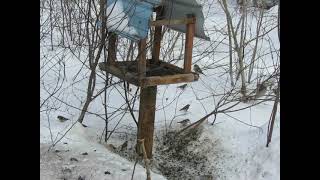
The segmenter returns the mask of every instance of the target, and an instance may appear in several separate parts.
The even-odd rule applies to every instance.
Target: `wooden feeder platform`
[[[186,73],[183,69],[179,67],[160,60],[155,63],[151,63],[151,59],[148,59],[146,63],[146,72],[144,77],[141,77],[138,71],[138,61],[116,61],[112,64],[108,64],[103,62],[98,65],[100,69],[114,75],[115,76],[137,86],[142,87],[146,87],[160,85],[172,84],[186,82],[191,82],[199,80],[199,74],[192,72]]]

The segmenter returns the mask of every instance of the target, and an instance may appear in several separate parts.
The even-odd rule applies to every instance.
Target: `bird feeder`
[[[192,15],[187,15],[185,19],[171,20],[159,20],[151,22],[151,26],[155,26],[153,50],[152,58],[147,60],[146,55],[146,38],[139,41],[139,50],[138,57],[136,61],[116,61],[114,56],[108,59],[108,63],[100,63],[99,66],[100,68],[117,77],[126,81],[131,84],[141,87],[146,87],[159,85],[172,84],[186,82],[190,82],[197,81],[199,77],[198,73],[191,72],[192,58],[193,41],[195,29],[195,24],[196,18]],[[163,61],[159,59],[161,39],[162,29],[162,25],[168,25],[170,24],[182,24],[186,26],[187,31],[185,35],[184,62],[183,68]],[[114,49],[110,46],[115,46],[109,43],[109,54],[115,54]],[[112,43],[112,39],[108,42]]]
[[[128,12],[130,20],[128,22],[134,22],[137,24],[132,24],[128,23],[122,30],[109,28],[108,56],[106,64],[103,62],[99,64],[100,69],[105,71],[133,85],[140,87],[140,101],[138,127],[138,139],[145,139],[145,147],[148,158],[152,158],[152,152],[155,112],[157,85],[163,85],[197,81],[200,75],[191,71],[193,42],[195,36],[204,39],[208,39],[203,32],[203,16],[201,6],[195,6],[195,0],[175,0],[171,3],[167,4],[167,0],[163,3],[157,0],[131,0],[135,2],[135,10],[139,9],[144,11],[136,12],[132,12],[130,8]],[[162,27],[164,26],[185,33],[184,61],[183,68],[163,61],[159,58],[162,36]],[[132,40],[138,40],[138,58],[134,61],[116,61],[116,51],[115,47],[116,38],[114,34],[121,35]],[[147,59],[146,54],[146,45],[148,27],[152,25],[155,29],[153,39],[152,59]],[[151,16],[152,12],[156,12],[156,20],[152,22],[148,16]],[[192,7],[190,11],[186,10],[185,4]],[[113,3],[107,7],[116,7]],[[129,1],[118,0],[120,2],[125,3]],[[131,7],[128,5],[122,5],[122,7]],[[173,12],[179,12],[179,14],[171,13]],[[199,23],[197,18],[200,18]]]

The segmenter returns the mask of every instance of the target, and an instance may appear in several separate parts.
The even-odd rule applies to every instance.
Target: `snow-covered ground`
[[[202,175],[210,175],[216,180],[280,180],[280,117],[277,113],[272,140],[268,148],[266,146],[268,124],[274,102],[267,102],[239,111],[218,114],[214,125],[211,124],[215,117],[209,117],[200,136],[186,145],[181,152],[168,153],[164,150],[169,146],[163,144],[165,131],[176,131],[182,128],[177,122],[187,118],[193,123],[213,110],[221,94],[225,92],[228,76],[222,68],[204,70],[205,76],[201,75],[199,81],[188,84],[185,90],[176,89],[180,84],[158,86],[156,119],[155,120],[155,136],[154,157],[152,171],[152,179],[195,179]],[[87,113],[83,123],[89,127],[84,127],[76,122],[85,94],[88,82],[81,80],[89,75],[86,69],[79,72],[83,64],[67,51],[56,47],[53,52],[48,45],[49,40],[45,38],[41,43],[41,92],[42,100],[54,91],[56,82],[62,85],[62,89],[48,100],[46,106],[53,108],[40,113],[40,179],[44,180],[65,179],[80,179],[93,180],[116,179],[131,179],[134,166],[134,145],[137,128],[129,113],[123,114],[119,111],[112,115],[115,110],[124,104],[122,84],[118,84],[108,90],[108,104],[110,120],[108,130],[115,130],[106,145],[103,141],[103,133],[105,125],[105,121],[97,115],[104,117],[103,100],[99,98],[92,102],[88,110],[96,115]],[[214,60],[216,67],[227,62],[218,61],[227,55],[227,46],[221,45],[215,49],[216,53],[210,54],[203,53],[204,49],[210,51],[212,47],[212,42],[222,40],[222,36],[215,32],[209,32],[211,42],[195,40],[194,61],[201,66],[208,65]],[[224,27],[226,18],[215,3],[204,7],[204,14],[206,18],[206,28],[220,29]],[[135,170],[133,179],[146,179],[146,171],[142,164],[138,163]],[[266,72],[273,63],[272,55],[263,56],[263,62]],[[59,58],[64,57],[65,72],[56,70],[57,66],[61,66]],[[191,104],[187,114],[183,114],[178,110],[186,104]],[[102,80],[98,79],[95,93],[102,89],[104,85]],[[56,119],[59,114],[71,119],[62,123]],[[242,109],[250,104],[240,103],[230,110]],[[268,33],[271,38],[277,38],[276,29]],[[80,51],[78,58],[82,60],[86,57],[86,52]],[[139,98],[134,108],[136,117],[138,117]],[[164,36],[164,48],[167,39],[171,38],[169,33]],[[66,134],[54,147],[50,148],[52,144]],[[57,74],[65,74],[65,79],[59,79]],[[270,44],[265,42],[262,47],[269,48]],[[121,147],[126,141],[129,143],[125,148]],[[136,91],[136,86],[131,86],[132,92]],[[179,55],[179,48],[172,50]],[[165,57],[166,52],[161,52],[161,57]],[[59,59],[53,62],[48,59]],[[255,74],[262,73],[258,69]],[[248,17],[249,21],[255,18]],[[276,11],[277,7],[270,11]],[[260,49],[262,55],[264,49]],[[120,46],[119,51],[123,50]]]
[[[40,145],[40,179],[44,180],[63,179],[77,179],[81,177],[85,179],[95,180],[110,179],[118,180],[127,179],[131,179],[134,163],[131,162],[111,152],[104,146],[85,136],[87,133],[85,128],[77,122],[61,143],[56,146],[50,151],[48,151],[50,145],[46,143],[44,138]],[[137,164],[134,175],[134,179],[138,180],[142,179],[146,179],[146,172],[144,168]],[[152,179],[159,180],[166,179],[162,176],[154,173],[151,174]],[[44,130],[40,133],[45,136]]]
[[[182,164],[184,161],[173,159],[174,165],[182,168],[189,173],[188,177],[195,177],[199,175],[211,174],[216,180],[273,180],[280,179],[280,147],[279,118],[276,122],[272,142],[268,148],[265,147],[266,141],[267,120],[269,116],[270,106],[266,105],[259,105],[251,109],[252,122],[262,128],[249,127],[227,116],[218,117],[217,124],[213,125],[205,124],[203,132],[198,140],[187,145],[188,151],[207,158],[196,166],[193,162],[189,164]],[[61,142],[50,151],[47,152],[50,142],[50,134],[49,130],[43,127],[41,128],[40,151],[40,160],[41,179],[48,180],[61,178],[72,179],[78,178],[79,176],[94,180],[105,179],[131,179],[134,163],[114,153],[108,148],[99,142],[99,138],[101,134],[101,129],[90,125],[86,128],[76,122],[75,125]],[[117,147],[127,140],[133,145],[134,139],[134,133],[125,137],[117,136],[113,136],[109,144],[113,144]],[[145,179],[146,173],[144,168],[138,164],[134,174],[134,179]],[[240,112],[232,116],[242,119],[247,119],[250,124],[250,110]],[[63,123],[57,121],[50,125],[54,134],[62,129]],[[160,175],[160,170],[157,174],[152,172],[152,179],[167,179]],[[155,159],[160,158],[160,155],[165,155],[155,149]],[[65,131],[73,124],[69,121],[69,125],[65,125]],[[156,136],[160,136],[161,132],[156,130]],[[75,158],[79,161],[70,161],[70,158]],[[88,153],[88,155],[81,155],[84,153]]]

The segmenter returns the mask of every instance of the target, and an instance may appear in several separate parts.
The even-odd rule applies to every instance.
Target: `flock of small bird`
[[[202,71],[200,67],[196,64],[193,67],[194,71],[197,73],[205,75]],[[183,120],[182,120],[176,123],[182,124],[180,125],[185,126],[190,123],[190,119],[185,119]],[[188,104],[186,105],[179,110],[180,111],[182,111],[186,113],[189,109],[190,108],[190,104]],[[184,84],[177,87],[178,88],[182,90],[186,90],[185,89],[187,86],[187,84]]]
[[[176,123],[178,123],[182,125],[183,126],[185,126],[190,123],[190,119],[185,119],[183,120]],[[184,111],[182,112],[186,113],[190,107],[190,104],[188,104],[186,105],[179,110],[180,111]]]

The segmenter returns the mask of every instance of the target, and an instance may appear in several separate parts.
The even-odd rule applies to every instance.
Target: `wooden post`
[[[162,26],[155,26],[154,41],[153,48],[152,59],[152,63],[157,63],[159,62],[160,50],[161,43],[162,31]],[[160,20],[162,18],[163,14],[163,6],[162,8],[161,6],[156,9],[156,20]]]
[[[113,65],[115,64],[116,56],[116,43],[117,35],[111,32],[109,32],[108,35],[109,38],[108,43],[108,50],[107,63]]]
[[[193,43],[193,39],[195,32],[195,22],[196,20],[194,15],[189,14],[188,13],[187,18],[192,18],[195,20],[191,23],[188,23],[186,26],[186,40],[185,47],[184,64],[184,71],[185,73],[189,73],[191,72],[192,56]]]
[[[140,139],[144,139],[145,150],[147,155],[148,159],[152,159],[153,138],[154,132],[154,126],[155,114],[156,102],[157,86],[152,86],[148,87],[141,88],[140,97],[139,117],[138,124],[138,133],[137,138]],[[138,152],[139,155],[143,152]]]
[[[141,40],[140,40],[138,44],[139,48],[138,46],[138,51],[139,55],[138,53],[139,58],[138,59],[138,63],[137,63],[138,65],[137,70],[138,68],[139,79],[140,79],[146,76],[146,38],[145,38]]]
[[[139,109],[138,132],[138,139],[144,139],[145,141],[145,148],[147,156],[150,160],[152,158],[153,138],[154,131],[155,109],[156,102],[157,86],[152,86],[148,87],[141,87],[140,92],[140,105]],[[146,38],[139,41],[139,57],[138,62],[139,84],[140,84],[142,78],[146,76]],[[140,152],[137,153],[140,154]]]

